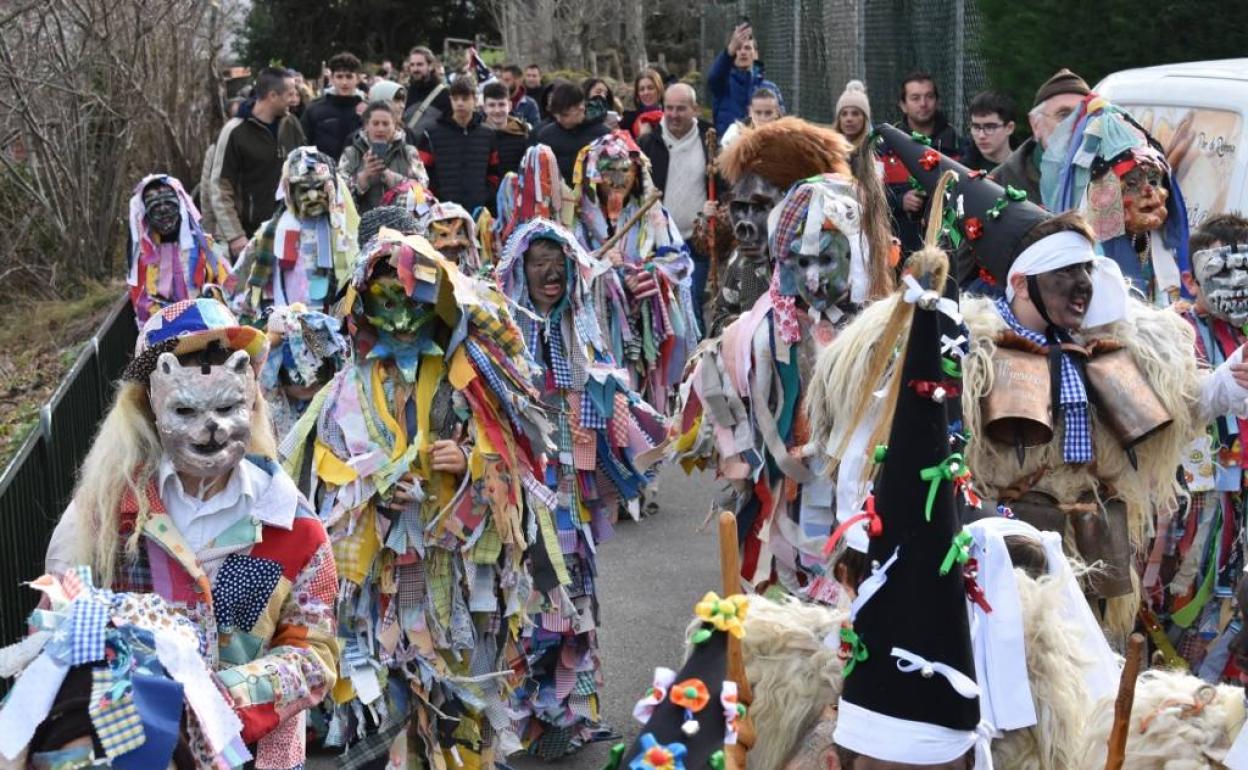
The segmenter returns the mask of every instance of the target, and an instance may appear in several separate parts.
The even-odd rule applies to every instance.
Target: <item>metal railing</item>
[[[37,602],[37,594],[22,584],[42,575],[45,554],[52,530],[72,494],[77,469],[92,444],[97,425],[111,402],[115,383],[132,353],[138,332],[129,299],[123,296],[113,307],[103,324],[83,347],[73,365],[40,413],[39,425],[32,431],[0,476],[0,645],[18,640],[26,631],[26,618]]]

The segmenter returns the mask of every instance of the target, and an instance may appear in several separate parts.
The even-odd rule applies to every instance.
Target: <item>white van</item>
[[[1214,213],[1235,212],[1248,213],[1248,58],[1156,66],[1122,71],[1107,76],[1093,90],[1124,108],[1163,145],[1176,171],[1188,210],[1190,226],[1194,228]]]

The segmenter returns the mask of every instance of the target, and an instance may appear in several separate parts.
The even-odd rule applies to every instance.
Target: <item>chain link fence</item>
[[[735,0],[704,5],[701,28],[702,72],[707,71],[715,56],[722,51],[735,25],[747,17],[752,25],[767,78],[781,87],[788,112],[822,124],[835,121],[835,104],[847,81],[858,78],[866,84],[874,122],[895,122],[901,117],[897,107],[899,82],[910,71],[920,69],[932,73],[940,90],[942,110],[961,135],[966,133],[966,106],[974,95],[989,86],[985,68],[977,49],[980,18],[976,0]]]

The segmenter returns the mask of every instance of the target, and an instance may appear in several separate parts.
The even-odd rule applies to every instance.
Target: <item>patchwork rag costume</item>
[[[158,594],[119,592],[94,587],[89,567],[78,566],[61,575],[46,574],[28,584],[46,598],[42,606],[30,615],[31,636],[0,651],[0,676],[18,676],[0,712],[0,756],[16,763],[4,766],[67,769],[103,766],[131,770],[170,767],[212,770],[240,767],[252,757],[242,739],[243,726],[226,695],[220,691],[208,662],[200,654],[201,638],[195,625]],[[66,747],[85,738],[85,745]]]
[[[1126,278],[1153,303],[1164,307],[1184,294],[1180,274],[1189,269],[1187,212],[1181,191],[1161,145],[1123,109],[1094,94],[1088,94],[1075,112],[1054,130],[1043,156],[1041,184],[1045,207],[1054,212],[1077,209],[1094,229],[1099,252],[1115,261]]]
[[[337,610],[343,655],[326,743],[349,746],[351,762],[365,762],[390,752],[390,762],[432,768],[487,768],[518,745],[507,703],[510,681],[526,675],[519,637],[532,601],[566,608],[573,585],[554,520],[556,496],[541,482],[551,429],[539,404],[523,339],[502,296],[490,286],[464,276],[420,237],[383,230],[359,262],[344,304],[356,360],[322,389],[281,447],[286,464],[305,486],[329,532],[339,567]],[[467,456],[463,474],[434,469],[434,451],[448,443]]]
[[[280,441],[291,429],[307,408],[312,396],[305,391],[315,391],[329,382],[348,360],[350,353],[347,342],[339,331],[341,320],[295,305],[273,308],[266,324],[271,349],[259,379],[262,393],[268,404],[276,438]]]
[[[593,737],[601,719],[596,547],[610,536],[618,504],[637,500],[652,475],[649,467],[662,455],[666,426],[663,418],[631,389],[628,376],[611,358],[603,330],[605,283],[618,281],[610,266],[587,255],[568,230],[549,220],[535,219],[521,225],[508,240],[496,273],[499,287],[518,309],[517,322],[536,367],[534,383],[543,403],[556,422],[556,449],[543,479],[554,498],[560,556],[572,581],[566,592],[569,604],[537,606],[524,645],[530,668],[528,679],[513,694],[513,710],[521,715],[522,738],[529,752],[550,760],[572,752]],[[546,316],[535,311],[526,274],[526,255],[535,241],[552,245],[563,258],[564,291]]]
[[[240,258],[238,273],[244,281],[234,299],[235,309],[247,320],[256,321],[270,306],[300,303],[319,312],[330,313],[338,292],[348,283],[358,250],[357,241],[358,216],[352,196],[345,180],[337,174],[333,160],[313,147],[300,147],[290,153],[285,162],[278,192],[279,200],[273,217],[262,225]]]
[[[131,302],[140,328],[152,313],[169,304],[196,297],[210,284],[227,291],[232,288],[232,273],[228,260],[214,250],[212,238],[203,230],[200,213],[178,179],[164,174],[151,174],[139,181],[129,202],[129,267],[127,278]]]
[[[47,551],[47,571],[63,576],[84,561],[107,568],[95,570],[108,590],[157,595],[196,626],[198,651],[228,695],[241,726],[242,741],[254,747],[255,767],[278,770],[301,767],[305,758],[306,712],[325,697],[336,681],[338,648],[333,610],[337,581],[334,559],[324,528],[290,478],[270,458],[253,452],[272,444],[265,414],[257,397],[255,371],[262,365],[268,342],[261,331],[239,324],[221,302],[204,298],[168,305],[145,324],[114,405],[81,472],[80,488],[54,531]],[[142,459],[137,468],[118,467],[115,456],[131,456],[139,421],[151,421],[143,430],[160,436],[160,453]],[[219,731],[196,752],[208,751],[206,764],[222,766],[210,758],[228,750]],[[221,473],[228,477],[220,491],[202,500],[195,489]],[[115,511],[93,510],[101,488],[117,490]],[[212,353],[224,349],[225,363],[213,363]]]
[[[1176,653],[1207,681],[1239,681],[1231,647],[1239,624],[1231,622],[1231,599],[1243,572],[1244,556],[1242,539],[1248,507],[1244,494],[1244,431],[1248,429],[1248,421],[1233,413],[1213,415],[1183,456],[1182,470],[1184,486],[1191,498],[1175,512],[1159,512],[1155,536],[1143,575],[1144,593],[1168,629],[1170,664],[1177,664]],[[1193,272],[1203,292],[1205,310],[1183,301],[1172,306],[1195,330],[1196,355],[1202,366],[1218,367],[1228,360],[1239,360],[1248,314],[1243,296],[1248,244],[1236,244],[1206,248],[1192,255]]]
[[[497,216],[494,220],[494,243],[499,253],[517,227],[535,218],[549,219],[569,227],[573,222],[564,220],[562,179],[559,174],[557,159],[549,146],[538,144],[526,150],[517,172],[510,172],[504,176],[497,195]],[[566,211],[570,216],[573,207],[567,207]],[[498,256],[496,252],[494,262]]]
[[[700,339],[692,295],[693,262],[671,216],[661,203],[650,206],[605,253],[598,253],[656,192],[648,161],[627,132],[616,131],[593,140],[577,157],[575,175],[575,235],[585,250],[610,263],[624,279],[629,273],[648,272],[655,286],[637,297],[620,291],[607,297],[612,307],[604,333],[613,358],[630,368],[632,384],[659,412],[667,413],[669,399],[680,382],[684,366]]]
[[[872,263],[880,257],[870,251],[854,180],[843,175],[827,174],[809,178],[794,186],[769,216],[769,250],[778,260],[769,291],[700,353],[682,389],[680,435],[673,450],[686,468],[713,460],[720,474],[732,482],[742,548],[742,577],[754,586],[775,582],[796,593],[822,573],[824,541],[835,527],[832,484],[822,474],[822,461],[811,447],[802,405],[818,354],[868,299],[887,291],[873,279]]]

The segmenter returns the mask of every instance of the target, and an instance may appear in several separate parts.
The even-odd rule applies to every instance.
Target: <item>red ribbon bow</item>
[[[926,170],[931,172],[940,162],[940,154],[933,149],[927,148],[921,155],[917,162]]]
[[[983,231],[983,222],[977,217],[972,216],[966,218],[963,223],[964,232],[967,238],[971,240],[976,240],[982,237]]]
[[[940,401],[946,398],[960,396],[961,390],[961,385],[959,381],[951,379],[938,381],[918,380],[911,380],[908,384],[923,398],[932,399],[936,397],[938,390],[943,390]]]
[[[963,574],[966,592],[968,599],[978,606],[986,613],[991,613],[992,609],[986,599],[985,593],[977,581],[978,573],[977,559],[971,558],[964,565]]]
[[[841,524],[828,539],[823,550],[824,556],[830,556],[840,540],[851,527],[864,520],[868,521],[867,533],[869,537],[873,538],[881,536],[883,529],[883,522],[875,510],[874,495],[866,497],[865,506],[865,511],[850,518]]]

